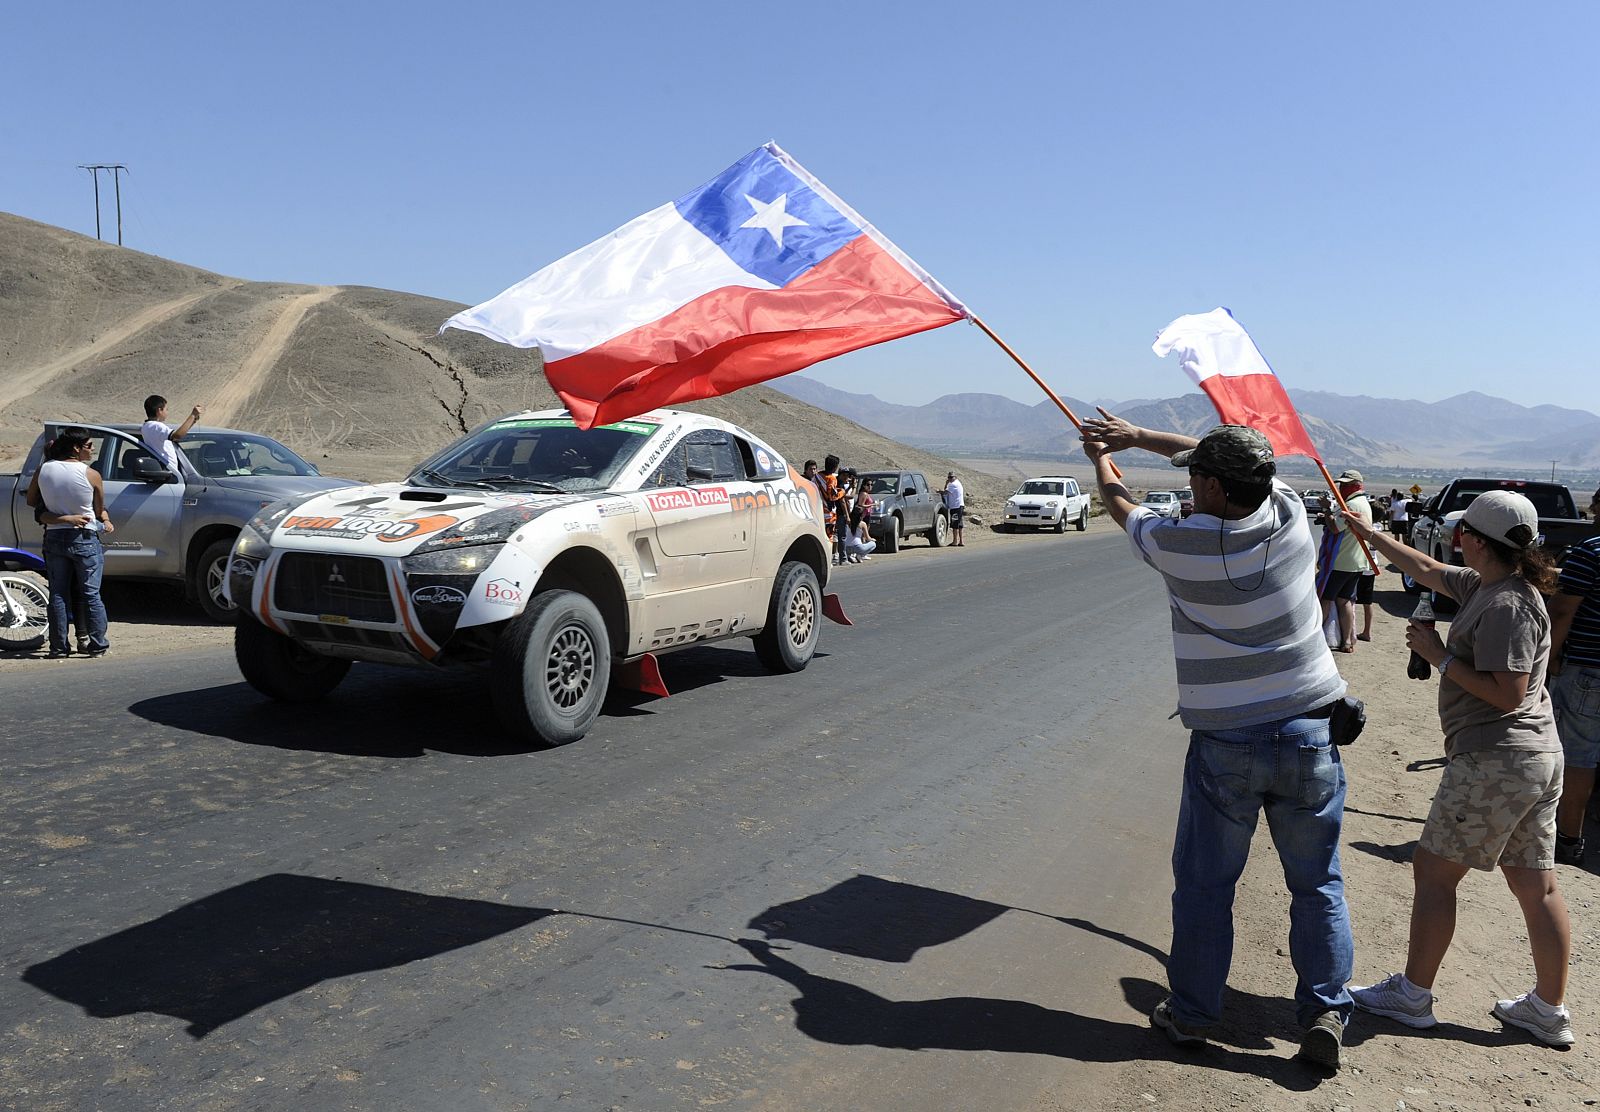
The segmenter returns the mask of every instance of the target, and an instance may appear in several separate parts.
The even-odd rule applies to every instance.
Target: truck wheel
[[[901,518],[897,515],[893,515],[889,521],[890,529],[883,539],[882,546],[883,553],[893,554],[898,552],[901,532]]]
[[[1403,588],[1406,593],[1411,594],[1419,594],[1422,590],[1422,586],[1408,574],[1402,573],[1401,578]]]
[[[926,534],[932,547],[936,548],[945,546],[949,542],[950,529],[948,513],[941,511],[936,514],[934,525]]]
[[[1065,517],[1064,508],[1053,527],[1053,531],[1057,534],[1064,534],[1067,523]]]
[[[43,646],[47,640],[49,595],[46,579],[32,572],[12,572],[0,575],[0,587],[6,596],[0,599],[0,651],[30,653]]]
[[[813,655],[820,635],[821,594],[815,572],[806,563],[791,560],[783,563],[775,580],[765,628],[753,638],[756,655],[770,671],[788,673],[804,670]]]
[[[543,746],[557,746],[581,739],[588,731],[604,705],[611,673],[611,645],[603,617],[590,599],[571,590],[548,590],[537,595],[502,634],[492,661],[494,701],[502,721],[519,739]]]
[[[224,592],[228,562],[236,537],[215,540],[205,548],[195,566],[192,574],[191,591],[208,618],[219,624],[232,624],[238,621],[240,610],[228,600]]]
[[[1081,532],[1087,529],[1089,521],[1089,511],[1086,505],[1081,511],[1078,519],[1076,523],[1076,530]]]
[[[310,651],[291,638],[272,630],[252,619],[238,621],[235,630],[235,657],[244,679],[259,692],[277,701],[291,703],[309,702],[324,697],[340,683],[350,669],[350,661],[324,656]]]

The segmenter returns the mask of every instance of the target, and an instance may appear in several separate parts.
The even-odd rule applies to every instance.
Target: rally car
[[[653,654],[734,637],[753,637],[758,658],[774,672],[799,672],[813,656],[824,610],[842,620],[836,600],[823,594],[830,562],[818,490],[770,447],[737,426],[694,413],[664,410],[584,431],[564,409],[514,414],[483,425],[419,465],[403,482],[349,488],[281,501],[263,508],[241,533],[227,567],[228,592],[245,617],[236,629],[235,652],[244,679],[267,696],[292,703],[321,697],[335,688],[355,660],[435,666],[484,663],[494,671],[493,695],[505,726],[525,741],[552,746],[582,738],[600,711],[614,672],[662,695]]]

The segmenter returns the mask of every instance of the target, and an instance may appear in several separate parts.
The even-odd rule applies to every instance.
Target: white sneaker
[[[1575,1042],[1568,1009],[1563,1005],[1549,1006],[1535,992],[1531,991],[1515,999],[1497,1001],[1491,1013],[1503,1022],[1530,1032],[1538,1041],[1551,1046],[1569,1046]]]
[[[1415,1028],[1428,1028],[1438,1025],[1432,1010],[1433,996],[1431,991],[1411,984],[1402,973],[1396,973],[1375,984],[1365,987],[1353,987],[1349,990],[1356,1006],[1370,1013],[1393,1018],[1406,1025]]]

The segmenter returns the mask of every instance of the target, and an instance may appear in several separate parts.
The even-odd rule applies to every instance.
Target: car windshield
[[[1566,489],[1558,486],[1538,485],[1529,485],[1518,488],[1509,486],[1501,489],[1511,489],[1523,494],[1532,502],[1538,515],[1542,517],[1563,518],[1575,517],[1576,510]],[[1465,490],[1458,488],[1454,493],[1446,512],[1464,511],[1484,490]]]
[[[899,494],[898,481],[898,476],[876,476],[867,480],[867,488],[871,496],[875,498],[891,497]]]
[[[179,448],[192,467],[203,477],[212,478],[259,476],[314,476],[318,474],[316,469],[283,445],[267,437],[233,432],[211,432],[191,431],[182,441]]]
[[[1186,488],[1177,492],[1177,497],[1181,500],[1193,501],[1193,490]]]
[[[1033,495],[1040,496],[1063,495],[1063,484],[1059,482],[1031,480],[1024,483],[1016,493],[1020,495]]]
[[[540,489],[573,493],[606,490],[659,426],[648,422],[625,421],[582,431],[571,418],[516,417],[499,421],[456,443],[425,462],[406,479],[410,483],[427,486],[503,487],[510,489]]]

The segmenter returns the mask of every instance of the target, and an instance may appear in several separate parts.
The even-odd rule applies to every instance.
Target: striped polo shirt
[[[1346,689],[1322,633],[1323,620],[1315,586],[1316,545],[1301,502],[1287,486],[1275,480],[1273,492],[1255,513],[1234,522],[1198,512],[1183,520],[1165,519],[1139,507],[1130,514],[1125,525],[1135,554],[1163,575],[1169,595],[1181,720],[1191,730],[1224,730],[1293,718],[1344,696]]]
[[[1561,593],[1578,596],[1582,599],[1575,613],[1565,642],[1563,657],[1565,662],[1588,668],[1600,668],[1600,536],[1587,540],[1569,549],[1561,570],[1558,589]]]

